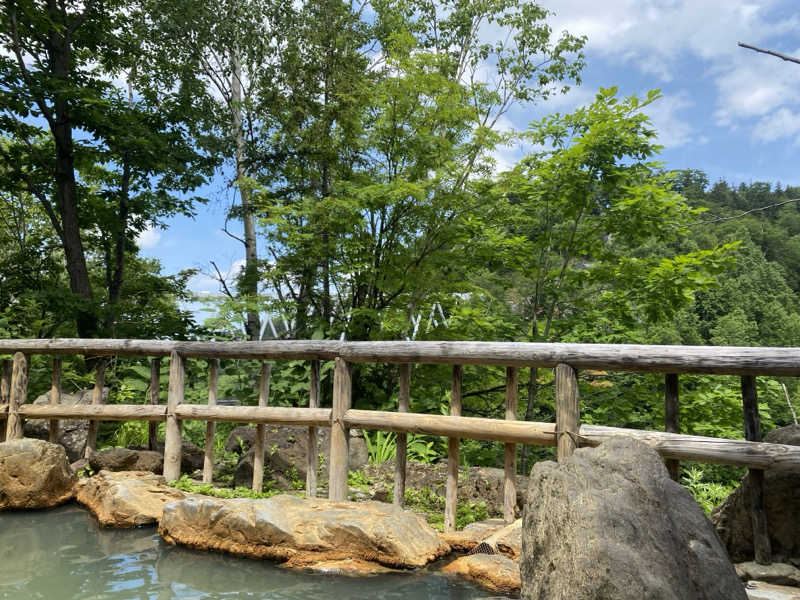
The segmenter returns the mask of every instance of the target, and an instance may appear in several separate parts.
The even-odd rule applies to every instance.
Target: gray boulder
[[[565,463],[541,462],[533,467],[523,521],[521,571],[521,597],[528,600],[604,600],[746,600],[745,591],[712,525],[686,489],[670,479],[663,462],[655,451],[643,443],[630,439],[613,439],[596,448],[580,449]]]
[[[767,470],[764,475],[764,493],[765,509],[773,557],[777,561],[784,561],[800,556],[800,478],[800,472],[782,472]],[[749,475],[745,475],[737,489],[724,501],[712,511],[711,518],[733,562],[753,561],[754,555],[751,517],[750,512],[751,484]],[[789,445],[800,446],[800,425],[792,425],[771,431],[764,437],[764,441]]]
[[[143,450],[134,450],[126,448],[114,448],[95,452],[89,459],[89,465],[94,472],[99,472],[103,470],[115,472],[124,471],[147,471],[152,473],[161,474],[163,467],[163,455],[158,452]]]
[[[192,475],[197,471],[203,469],[204,457],[204,450],[188,440],[182,440],[181,445],[181,473]],[[155,452],[159,454],[163,457],[164,447],[164,442],[156,442]],[[149,450],[146,446],[136,446],[131,449],[140,452]],[[138,469],[141,470],[150,470],[148,469]]]
[[[69,466],[64,448],[41,440],[24,438],[0,443],[0,509],[25,509],[46,508],[58,505],[72,498],[76,478]]]
[[[88,420],[59,420],[59,433],[57,442],[64,447],[70,462],[76,461],[83,457],[88,430]],[[49,441],[49,420],[41,419],[32,419],[25,422],[24,431],[25,437]],[[92,401],[92,389],[78,391],[73,394],[62,394],[61,405],[90,405]],[[50,397],[47,393],[41,395],[34,400],[33,405],[50,405]],[[108,398],[109,388],[103,388],[104,403]]]

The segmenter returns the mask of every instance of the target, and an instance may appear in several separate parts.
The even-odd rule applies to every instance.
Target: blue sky
[[[759,181],[800,185],[800,65],[736,47],[739,40],[800,57],[800,11],[796,0],[543,0],[539,3],[557,13],[549,20],[555,33],[564,30],[588,36],[582,85],[537,107],[517,107],[509,113],[507,126],[523,130],[530,121],[555,111],[567,112],[591,100],[600,87],[618,86],[621,95],[643,95],[650,89],[660,88],[664,96],[647,110],[659,134],[659,141],[664,147],[661,157],[668,169],[695,168],[706,171],[712,182],[723,178],[733,183]],[[159,258],[167,274],[194,267],[209,272],[211,260],[233,275],[243,257],[243,246],[222,232],[225,214],[233,198],[231,190],[221,178],[202,191],[211,199],[195,219],[172,218],[166,231],[148,231],[139,240],[144,255]],[[217,294],[219,285],[202,273],[192,280],[191,287],[194,292]],[[508,148],[497,154],[499,164],[512,164],[521,153],[519,148]],[[230,222],[231,231],[240,235],[241,223]]]

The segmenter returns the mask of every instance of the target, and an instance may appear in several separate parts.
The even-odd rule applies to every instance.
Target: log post
[[[669,373],[665,375],[665,431],[669,433],[680,433],[679,420],[679,381],[678,374]],[[665,463],[670,476],[675,481],[679,481],[680,475],[680,461],[672,459],[667,459]]]
[[[407,434],[403,433],[397,433],[396,440],[395,479],[394,483],[393,500],[394,505],[402,507],[404,503],[404,499],[406,484],[407,440]],[[409,412],[410,394],[410,381],[411,365],[407,363],[402,363],[399,368],[398,412],[405,413]]]
[[[504,476],[504,520],[508,523],[515,521],[516,495],[516,444],[505,443]],[[517,420],[518,390],[518,369],[514,367],[506,367],[505,407],[505,420],[512,421]]]
[[[448,441],[448,455],[446,489],[444,524],[444,532],[450,532],[455,531],[456,525],[459,454],[460,439],[451,437]],[[450,416],[461,416],[462,400],[462,387],[463,367],[459,365],[453,365],[450,401]]]
[[[18,351],[13,357],[13,361],[9,400],[9,410],[6,431],[6,440],[13,440],[23,438],[24,420],[18,413],[19,406],[26,402],[27,396],[28,372],[28,365],[26,356]]]
[[[209,484],[213,482],[214,450],[215,426],[215,421],[207,421],[206,426],[203,474],[203,483]],[[219,359],[214,358],[209,361],[208,392],[208,406],[217,406],[218,382]]]
[[[168,393],[165,434],[163,475],[167,481],[179,480],[181,474],[182,430],[182,423],[177,417],[175,413],[176,408],[184,401],[184,389],[185,371],[183,357],[173,350],[170,356],[170,370],[168,386]]]
[[[150,366],[149,404],[154,405],[159,405],[160,383],[161,358],[152,358]],[[158,422],[150,422],[148,425],[148,449],[151,451],[157,451]]]
[[[329,499],[335,501],[346,501],[348,492],[348,442],[349,432],[344,422],[344,414],[351,406],[352,384],[350,365],[340,357],[336,357],[334,375],[333,404],[331,419],[330,450],[329,479]]]
[[[563,462],[572,455],[577,447],[577,436],[580,426],[579,393],[577,374],[574,368],[567,364],[559,363],[555,370],[556,410],[557,451],[557,458],[559,462]]]
[[[12,372],[12,360],[5,359],[0,362],[0,407],[10,404],[10,396]],[[6,435],[7,418],[0,413],[0,442],[5,441]]]
[[[256,426],[256,434],[254,446],[252,489],[256,492],[262,492],[263,488],[264,459],[266,435],[266,427],[263,423]],[[271,363],[264,362],[262,365],[259,385],[258,406],[263,407],[268,406],[271,370]]]
[[[315,498],[317,494],[317,470],[318,466],[317,447],[317,427],[308,427],[307,454],[306,477],[306,495],[310,498]],[[320,408],[320,393],[321,389],[320,370],[320,360],[312,360],[310,364],[309,385],[309,408]]]
[[[753,541],[755,560],[758,564],[769,565],[772,561],[767,519],[764,504],[764,471],[759,469],[749,469],[750,486],[751,518],[753,530]],[[745,436],[748,441],[761,442],[760,423],[755,376],[742,376],[741,383],[743,406]]]
[[[103,393],[105,382],[105,370],[106,362],[104,358],[98,358],[96,361],[94,386],[92,392],[92,405],[100,405],[104,404]],[[90,420],[87,433],[87,438],[84,457],[88,459],[95,453],[96,449],[97,436],[99,428],[100,421],[96,420]]]
[[[51,405],[57,405],[61,403],[62,390],[61,386],[62,366],[62,359],[58,358],[53,358],[52,363],[50,402]],[[49,440],[52,443],[57,443],[59,435],[59,420],[55,419],[51,419],[48,426]]]

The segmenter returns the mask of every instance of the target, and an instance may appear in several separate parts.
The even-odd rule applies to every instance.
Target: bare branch
[[[800,64],[800,59],[768,49],[763,49],[746,43],[738,42],[738,46],[758,52],[766,54],[777,57],[785,61],[792,62]]]
[[[213,267],[217,274],[216,279],[221,284],[224,294],[231,299],[235,299],[235,296],[231,292],[228,287],[225,278],[218,267],[214,261],[210,261],[210,263]]]
[[[695,222],[693,225],[699,225],[720,222],[734,219],[742,217],[755,212],[764,211],[773,208],[796,202],[800,202],[800,198],[796,198],[783,201],[769,205],[752,209],[733,216],[725,217],[719,217],[707,220]]]

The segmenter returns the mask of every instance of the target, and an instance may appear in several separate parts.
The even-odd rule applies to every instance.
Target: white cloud
[[[766,141],[796,137],[795,117],[800,109],[800,69],[776,58],[739,48],[736,42],[743,41],[795,55],[800,54],[781,43],[781,36],[793,36],[800,24],[800,14],[789,0],[607,0],[591,3],[581,0],[544,0],[543,5],[557,13],[550,21],[555,32],[564,30],[588,36],[586,49],[590,62],[594,57],[604,59],[615,65],[628,64],[642,74],[686,90],[696,90],[703,82],[684,81],[686,64],[699,65],[716,93],[711,124],[732,129],[741,127],[757,140]],[[690,97],[680,95],[671,105],[667,98],[654,106],[653,120],[659,128],[662,143],[667,146],[681,145],[690,140],[691,132],[687,123],[674,117]],[[665,134],[664,126],[671,128]]]
[[[161,239],[162,235],[160,231],[152,226],[149,226],[137,235],[136,242],[137,246],[141,249],[150,249],[155,247]]]
[[[648,106],[644,110],[651,120],[658,134],[658,143],[667,148],[679,147],[691,142],[696,144],[699,140],[688,120],[679,114],[691,108],[693,104],[688,98],[686,94],[678,94],[676,95],[665,95]]]
[[[796,112],[788,108],[783,107],[759,120],[754,129],[754,138],[761,141],[770,142],[785,138],[793,138],[795,144],[800,146],[800,111]]]

